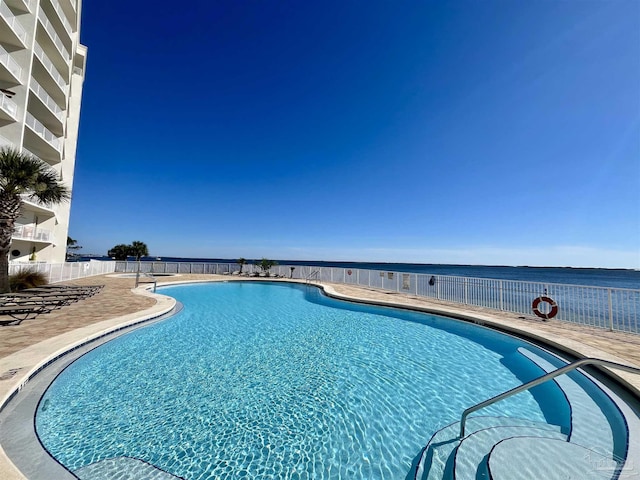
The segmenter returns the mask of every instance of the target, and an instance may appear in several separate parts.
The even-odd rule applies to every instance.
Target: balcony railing
[[[65,61],[70,61],[70,55],[64,45],[62,41],[56,32],[55,29],[43,11],[39,9],[38,14],[38,18],[44,27],[53,42]]]
[[[75,12],[77,12],[76,0],[61,0],[64,1],[71,6],[72,10]]]
[[[35,225],[16,225],[13,233],[12,238],[16,239],[25,240],[38,241],[50,243],[53,243],[53,233],[49,230],[41,228]]]
[[[45,127],[45,126],[29,113],[27,112],[25,124],[31,128],[35,132],[57,151],[60,152],[61,146],[61,140]]]
[[[64,120],[64,112],[58,105],[49,95],[46,91],[38,82],[33,79],[31,79],[30,87],[32,90],[38,97],[54,114],[61,122]]]
[[[0,94],[0,109],[8,113],[15,121],[17,118],[17,114],[18,108],[16,103],[11,100],[3,94]]]
[[[19,11],[24,12],[33,12],[37,0],[4,0],[5,3]]]
[[[2,16],[9,25],[15,34],[21,41],[25,45],[27,41],[27,34],[25,30],[6,4],[0,1],[0,16]]]
[[[63,25],[67,33],[71,36],[72,34],[72,27],[63,10],[60,4],[55,0],[51,0],[52,5]]]
[[[22,68],[1,45],[0,48],[0,63],[5,66],[6,69],[13,74],[20,83],[22,80]]]
[[[46,206],[36,199],[32,198],[27,194],[21,194],[20,197],[22,201],[22,206],[24,210],[35,211],[41,218],[48,217],[53,217],[57,214],[51,206]],[[33,154],[24,148],[23,150],[26,153]]]
[[[57,84],[66,95],[67,84],[63,77],[60,74],[40,45],[36,43],[34,47],[34,52],[36,56],[41,62],[47,71],[52,77]]]

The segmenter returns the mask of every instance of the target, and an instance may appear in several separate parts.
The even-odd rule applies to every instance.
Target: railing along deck
[[[539,297],[549,297],[558,304],[557,320],[611,330],[640,334],[640,289],[629,289],[553,283],[467,277],[335,267],[302,266],[276,265],[270,271],[284,277],[304,280],[310,277],[321,283],[338,283],[404,293],[424,298],[490,309],[524,315],[532,315],[532,302]],[[240,269],[240,265],[235,263],[181,262],[156,262],[141,262],[141,271],[149,273],[202,274],[229,274]],[[136,272],[137,262],[117,262],[116,271]],[[243,265],[243,272],[259,271],[257,265]]]

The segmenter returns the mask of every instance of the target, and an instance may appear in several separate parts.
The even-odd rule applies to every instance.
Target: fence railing
[[[532,315],[532,301],[538,297],[545,296],[554,300],[558,307],[557,320],[611,330],[640,334],[640,289],[628,289],[480,278],[332,267],[278,265],[271,268],[270,272],[286,278],[305,279],[313,273],[313,279],[322,282],[348,284],[398,292],[440,301],[486,308],[524,315]],[[240,265],[230,263],[141,262],[140,271],[147,273],[204,274],[232,274],[240,271]],[[118,261],[115,266],[117,272],[136,272],[137,262]],[[242,267],[243,274],[255,274],[261,271],[258,266],[247,264]],[[545,313],[543,305],[549,307],[548,303],[542,303],[540,310]]]
[[[93,276],[111,273],[115,272],[116,262],[112,261],[99,261],[92,260],[85,262],[47,263],[9,263],[9,275],[25,270],[33,271],[41,273],[45,275],[49,283],[53,283],[73,280]]]

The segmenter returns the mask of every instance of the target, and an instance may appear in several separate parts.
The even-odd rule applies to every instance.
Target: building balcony
[[[73,12],[74,15],[77,14],[77,0],[59,0],[59,2],[65,11],[69,11]],[[74,17],[72,15],[68,15],[69,19]]]
[[[15,10],[25,13],[29,13],[34,11],[34,8],[36,4],[36,0],[4,0],[5,3]]]
[[[0,81],[4,84],[14,86],[22,83],[23,69],[13,57],[9,53],[5,48],[0,45]]]
[[[73,34],[73,28],[66,15],[60,3],[56,0],[49,0],[48,4],[43,2],[41,4],[42,8],[46,10],[48,14],[50,9],[52,13],[48,15],[48,18],[52,18],[54,11],[56,17],[61,25],[64,29],[69,37]]]
[[[56,136],[31,114],[27,111],[25,125],[30,128],[25,129],[24,145],[32,153],[51,165],[57,164],[61,161],[62,139]]]
[[[58,136],[62,136],[64,123],[65,113],[63,109],[59,106],[47,92],[35,79],[31,79],[30,88],[35,95],[36,100],[30,97],[29,106],[29,110],[36,114],[43,123]]]
[[[55,217],[56,215],[55,211],[51,208],[43,205],[36,201],[30,199],[28,195],[24,194],[20,196],[22,201],[23,205],[22,207],[23,211],[33,212],[38,215],[39,218],[43,219],[47,219]]]
[[[26,31],[8,6],[4,2],[0,2],[0,28],[0,42],[20,47],[25,49],[27,42],[27,35]],[[3,22],[6,26],[2,26]]]
[[[30,200],[28,195],[24,194],[21,196],[25,209],[47,216],[55,216],[55,212],[52,208],[41,205],[37,202]],[[51,168],[54,168],[51,161],[48,162],[40,157],[32,151],[22,146],[22,152],[35,157],[51,166]]]
[[[75,33],[78,31],[78,23],[77,0],[49,0],[55,7],[59,7],[62,12],[64,13],[64,17],[68,20],[72,28],[72,32]]]
[[[44,11],[40,9],[38,12],[38,19],[44,30],[49,41],[53,48],[48,48],[47,42],[43,42],[39,41],[40,44],[49,56],[53,56],[53,60],[59,70],[65,71],[68,67],[71,57],[63,42],[51,22],[47,17]],[[60,57],[56,64],[56,57]]]
[[[13,121],[13,122],[17,121],[17,117],[18,107],[16,103],[11,100],[5,95],[0,93],[0,119],[6,120],[10,122]]]
[[[34,242],[50,243],[54,243],[54,237],[53,232],[47,229],[41,228],[36,225],[31,224],[29,225],[16,225],[11,239],[20,240],[26,240]]]
[[[66,103],[66,98],[68,87],[67,83],[63,77],[46,54],[43,48],[37,42],[34,47],[34,53],[39,62],[34,62],[32,77],[39,79],[37,81],[47,89],[58,103]]]

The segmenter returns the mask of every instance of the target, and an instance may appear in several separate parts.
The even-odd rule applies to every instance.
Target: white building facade
[[[39,157],[58,172],[60,180],[71,190],[73,181],[82,89],[84,80],[87,48],[79,43],[81,0],[0,0],[0,146],[10,145]],[[10,255],[10,261],[64,262],[70,215],[70,201],[51,208],[26,201],[21,216],[16,223]]]

